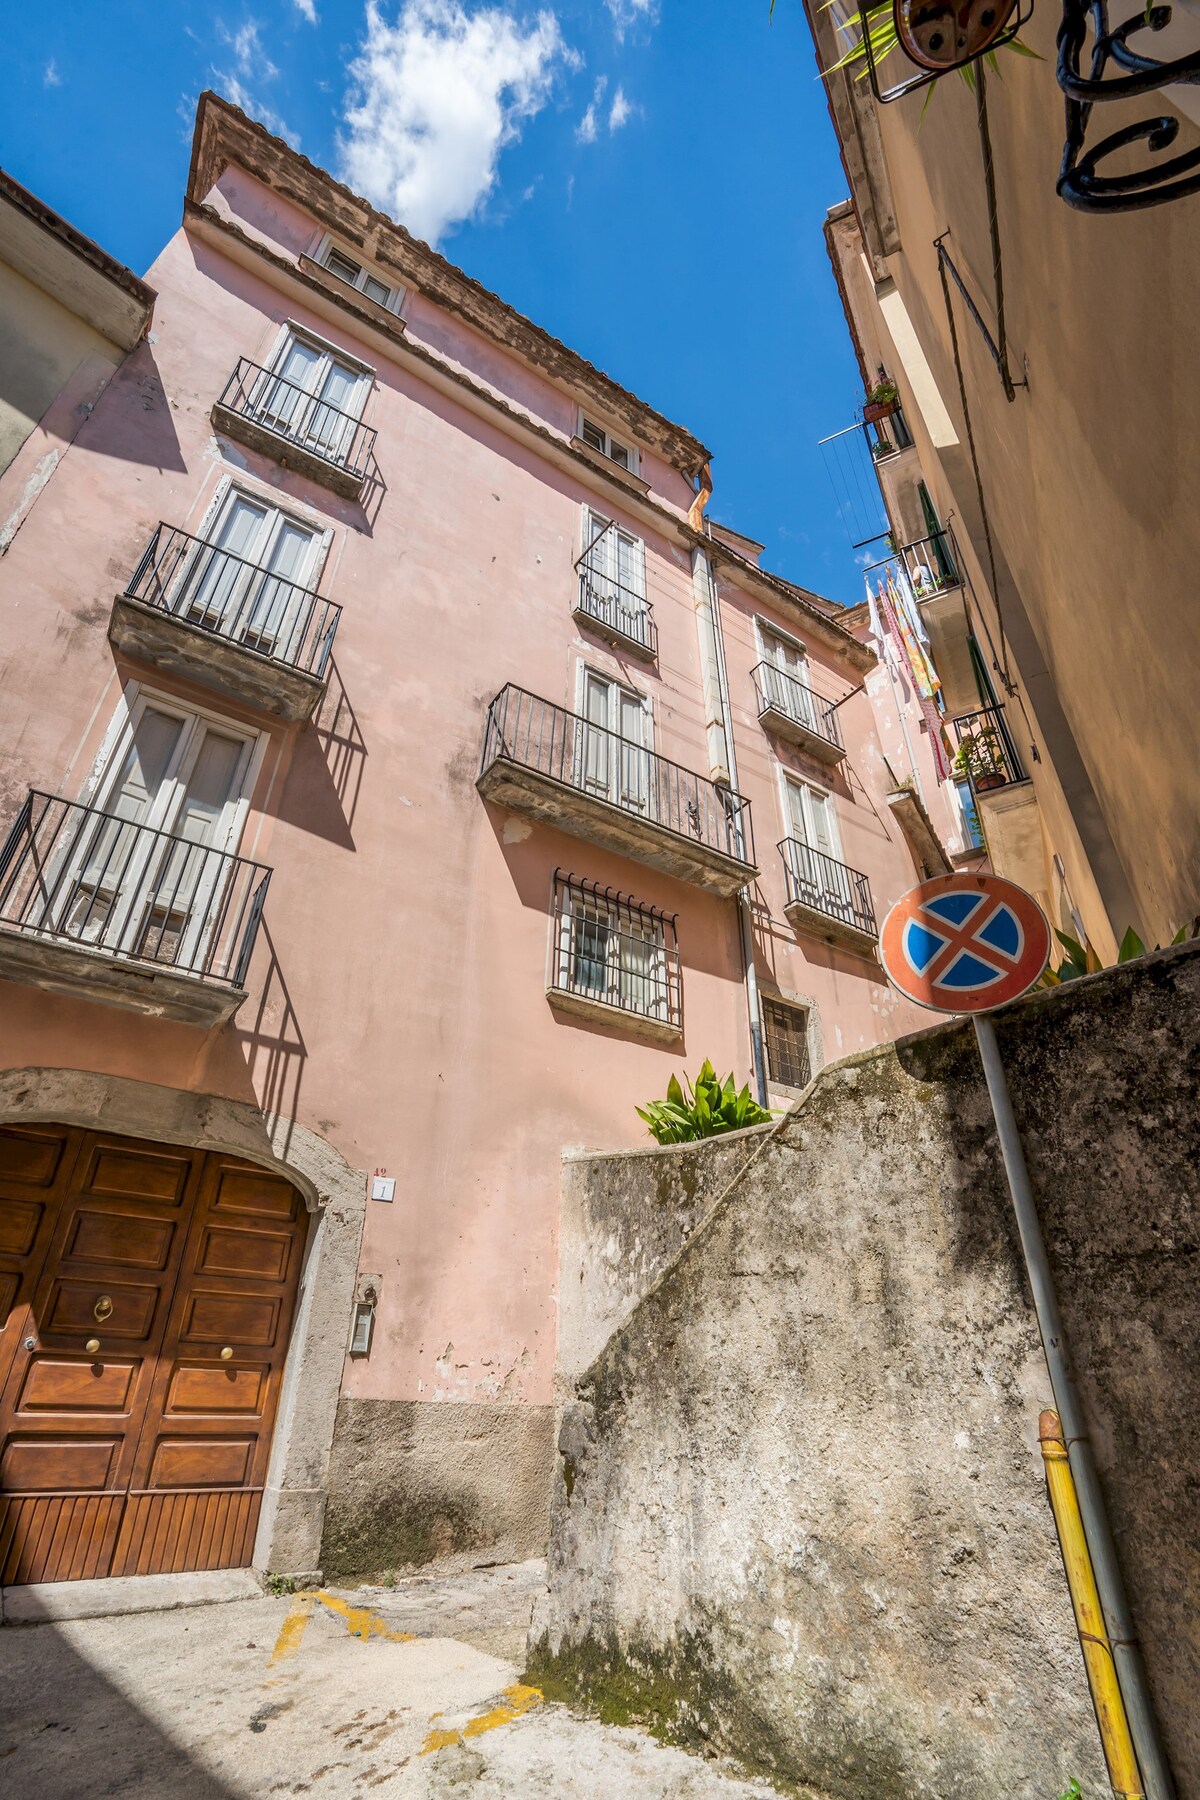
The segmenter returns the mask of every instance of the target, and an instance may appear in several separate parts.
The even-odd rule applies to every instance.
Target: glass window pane
[[[363,289],[366,294],[380,305],[387,305],[391,296],[391,289],[376,278],[368,275],[365,279]]]
[[[359,265],[343,254],[332,247],[327,253],[326,262],[326,267],[341,278],[353,284],[357,279],[361,271]]]

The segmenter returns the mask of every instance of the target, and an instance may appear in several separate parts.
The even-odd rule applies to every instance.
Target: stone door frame
[[[35,1067],[0,1072],[0,1126],[53,1122],[239,1156],[283,1175],[302,1195],[312,1217],[253,1556],[255,1570],[308,1577],[317,1573],[327,1497],[329,1461],[351,1320],[366,1204],[366,1177],[317,1134],[285,1118],[273,1118],[251,1104],[83,1070]]]

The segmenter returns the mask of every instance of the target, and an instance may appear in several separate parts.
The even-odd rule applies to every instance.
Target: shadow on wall
[[[111,457],[128,464],[148,466],[163,471],[186,472],[186,466],[176,431],[172,411],[149,342],[142,340],[111,380],[97,409],[97,414],[81,435],[80,444],[93,454]]]
[[[352,829],[361,790],[367,756],[366,743],[336,661],[331,659],[328,686],[312,725],[298,731],[275,816],[302,831],[353,852],[356,848]]]
[[[63,1631],[52,1624],[0,1628],[0,1756],[3,1760],[5,1790],[12,1795],[45,1800],[72,1800],[87,1794],[120,1794],[124,1800],[160,1800],[163,1795],[186,1796],[186,1800],[236,1800],[234,1792],[206,1770],[74,1649]],[[105,1621],[90,1628],[102,1632]]]
[[[260,925],[259,943],[266,948],[268,963],[252,1024],[246,1007],[234,1028],[245,1057],[251,1099],[260,1106],[264,1114],[295,1122],[307,1048],[265,916]]]

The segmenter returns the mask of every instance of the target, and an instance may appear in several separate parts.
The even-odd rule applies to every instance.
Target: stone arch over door
[[[327,1496],[329,1462],[354,1295],[366,1203],[366,1179],[320,1136],[286,1119],[274,1119],[245,1103],[82,1070],[27,1068],[0,1072],[0,1125],[55,1122],[239,1156],[282,1174],[300,1191],[312,1216],[300,1297],[291,1336],[253,1559],[258,1570],[306,1575],[317,1570]]]

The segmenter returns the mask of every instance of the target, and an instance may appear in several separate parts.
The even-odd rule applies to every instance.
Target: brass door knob
[[[231,1346],[226,1346],[221,1349],[220,1354],[221,1359],[227,1361],[233,1358],[233,1350]]]
[[[96,1355],[100,1350],[100,1341],[95,1338],[90,1338],[85,1345],[85,1351],[90,1355]]]
[[[107,1295],[103,1294],[98,1296],[94,1305],[94,1317],[98,1322],[102,1322],[109,1318],[113,1311],[113,1300]]]

